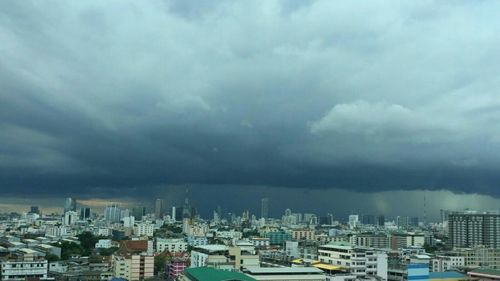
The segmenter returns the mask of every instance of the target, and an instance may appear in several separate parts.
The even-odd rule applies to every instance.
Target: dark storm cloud
[[[313,1],[192,2],[188,1],[143,2],[105,1],[66,2],[4,1],[0,3],[0,176],[2,190],[10,193],[105,192],[139,193],[138,187],[159,184],[207,184],[334,188],[367,191],[406,189],[447,189],[457,192],[475,192],[498,196],[500,141],[499,25],[494,12],[500,5],[495,2],[370,2],[358,7],[349,2]]]

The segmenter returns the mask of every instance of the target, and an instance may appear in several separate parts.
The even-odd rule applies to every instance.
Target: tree
[[[52,262],[60,260],[60,259],[57,255],[51,254],[46,254],[45,258],[46,258],[49,263]]]
[[[99,254],[103,256],[110,256],[120,248],[117,247],[112,247],[107,249],[103,248],[99,249]]]
[[[166,262],[166,258],[165,255],[161,254],[162,255],[155,256],[154,259],[154,273],[155,275],[159,273],[159,272],[163,272],[165,267]]]
[[[58,242],[52,245],[61,248],[61,260],[66,260],[73,256],[77,255],[80,256],[84,253],[84,250],[81,245],[78,244],[73,242],[63,241]]]
[[[95,246],[99,239],[100,238],[95,236],[90,232],[84,232],[79,235],[78,234],[78,239],[83,250],[83,255],[86,256],[90,256]]]

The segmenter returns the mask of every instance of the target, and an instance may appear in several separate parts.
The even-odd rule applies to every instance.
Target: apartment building
[[[159,253],[166,251],[174,253],[187,251],[188,245],[184,240],[185,239],[172,239],[156,238],[155,245],[155,250],[158,254]]]

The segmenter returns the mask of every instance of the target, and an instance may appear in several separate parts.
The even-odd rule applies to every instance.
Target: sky
[[[225,191],[241,199],[243,193],[252,198],[272,194],[275,200],[299,207],[305,204],[298,202],[304,192],[317,194],[317,210],[326,210],[330,201],[342,212],[364,208],[356,197],[375,202],[383,194],[384,204],[415,203],[415,191],[440,198],[430,209],[445,205],[451,208],[463,208],[465,201],[499,204],[500,162],[500,23],[497,16],[499,1],[371,1],[360,4],[349,1],[185,1],[9,1],[0,1],[0,192],[9,198],[61,198],[67,196],[89,199],[131,198],[137,201],[146,201],[159,196],[174,197],[175,187],[191,186],[194,194],[205,194],[206,202],[229,201],[228,206],[242,206],[223,195]],[[335,194],[351,194],[339,201]]]

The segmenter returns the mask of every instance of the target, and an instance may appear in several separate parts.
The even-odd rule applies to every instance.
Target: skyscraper
[[[269,198],[266,197],[261,199],[261,218],[265,218],[265,219],[269,218]]]
[[[383,215],[379,215],[378,220],[378,226],[383,227],[384,227],[385,223],[385,216]]]
[[[139,206],[132,208],[132,214],[134,217],[136,221],[138,221],[142,220],[143,216],[146,216],[147,211],[146,207],[142,206]]]
[[[64,213],[68,212],[69,211],[76,211],[76,200],[70,197],[69,197],[67,198],[66,198],[64,206]]]
[[[82,220],[86,220],[90,218],[90,215],[91,211],[89,207],[83,207],[81,208],[80,209],[80,219]]]
[[[105,208],[104,213],[105,220],[109,222],[119,222],[120,220],[121,210],[118,204],[116,203],[111,203],[110,205]]]
[[[162,218],[164,214],[164,204],[163,199],[157,198],[155,204],[155,217],[158,218]]]

